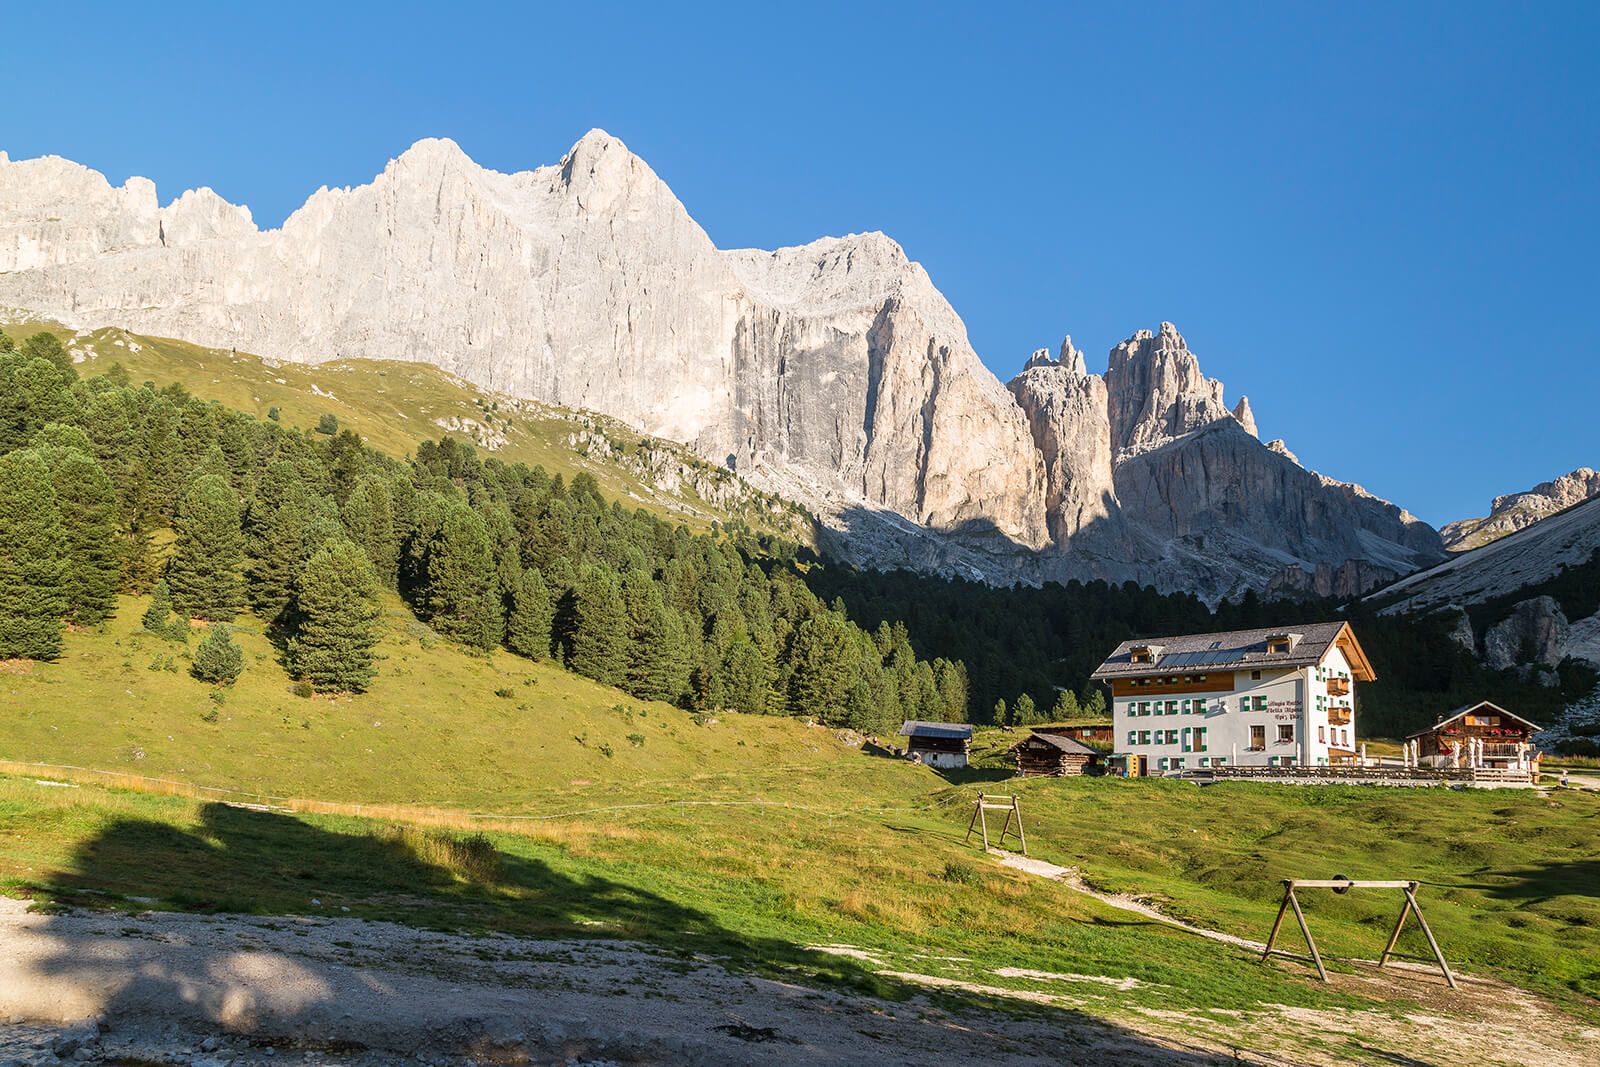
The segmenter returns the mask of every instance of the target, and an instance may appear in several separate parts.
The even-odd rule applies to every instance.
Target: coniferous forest
[[[119,368],[82,380],[57,339],[41,334],[0,350],[0,657],[55,658],[67,625],[94,625],[115,609],[117,592],[151,595],[145,628],[179,641],[208,626],[194,656],[196,676],[227,685],[241,669],[226,624],[253,613],[276,639],[285,666],[308,692],[361,691],[380,667],[373,658],[385,590],[393,591],[434,631],[471,651],[507,650],[534,659],[554,658],[573,671],[636,695],[692,708],[800,715],[869,732],[891,729],[904,718],[959,720],[967,715],[968,681],[960,662],[917,658],[904,626],[882,625],[869,634],[811,591],[793,563],[795,549],[722,526],[703,534],[602,498],[593,479],[581,473],[569,483],[542,470],[478,457],[471,447],[450,439],[424,443],[407,462],[380,454],[329,421],[306,433],[200,401],[177,386],[134,385]]]
[[[602,498],[595,481],[483,458],[457,439],[426,442],[406,461],[378,453],[330,418],[306,432],[200,401],[177,386],[134,385],[118,365],[98,377],[80,378],[59,340],[44,332],[17,344],[0,334],[0,657],[55,658],[67,626],[94,626],[115,610],[118,592],[151,596],[143,626],[177,642],[200,625],[193,674],[224,686],[243,668],[227,624],[252,614],[275,640],[284,665],[305,692],[360,692],[380,668],[374,653],[388,592],[434,631],[468,649],[547,659],[631,694],[694,709],[796,715],[872,733],[890,730],[904,718],[1020,724],[1102,715],[1105,697],[1087,677],[1109,649],[1130,636],[1284,624],[1345,616],[1353,620],[1380,677],[1363,691],[1363,734],[1396,736],[1469,699],[1495,699],[1537,718],[1590,684],[1587,674],[1550,689],[1489,672],[1453,643],[1438,620],[1395,618],[1332,602],[1263,602],[1252,593],[1212,610],[1193,596],[1101,582],[1006,588],[911,573],[858,572],[734,523],[703,534]]]

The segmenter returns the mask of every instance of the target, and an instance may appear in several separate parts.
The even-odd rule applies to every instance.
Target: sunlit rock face
[[[1141,331],[1112,349],[1105,375],[1092,374],[1069,338],[1056,357],[1041,351],[1005,386],[979,361],[958,315],[918,264],[884,234],[858,234],[775,251],[718,249],[654,171],[613,136],[592,130],[555,164],[508,175],[481,168],[448,139],[418,142],[362,187],[319,190],[277,230],[259,230],[247,211],[202,188],[161,206],[152,182],[136,177],[115,188],[101,174],[59,158],[0,162],[0,302],[80,327],[110,325],[301,362],[360,357],[427,361],[490,390],[607,414],[676,441],[815,508],[842,554],[868,565],[913,565],[1002,582],[1103,577],[1195,591],[1210,599],[1268,585],[1293,566],[1311,575],[1356,560],[1376,571],[1405,571],[1438,556],[1438,535],[1388,503],[1303,469],[1281,442],[1261,446],[1247,400],[1230,409],[1174,325]]]

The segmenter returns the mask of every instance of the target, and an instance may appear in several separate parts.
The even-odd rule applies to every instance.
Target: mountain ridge
[[[875,230],[776,250],[718,249],[660,177],[618,139],[600,130],[584,135],[557,163],[508,174],[481,168],[448,138],[418,141],[366,185],[317,191],[276,230],[258,229],[248,211],[200,189],[160,206],[153,183],[132,177],[120,187],[60,157],[0,164],[0,299],[80,327],[108,324],[301,362],[356,357],[426,361],[497,392],[608,414],[644,432],[672,439],[818,511],[845,555],[872,566],[960,567],[997,582],[1103,577],[1194,591],[1210,600],[1269,585],[1288,571],[1340,567],[1353,559],[1393,575],[1443,558],[1438,535],[1403,510],[1301,468],[1289,452],[1260,445],[1248,401],[1226,407],[1221,381],[1206,378],[1175,325],[1139,331],[1113,349],[1104,375],[1090,375],[1069,340],[1066,365],[1032,365],[1007,386],[981,363],[955,310],[897,242]],[[1237,427],[1238,437],[1196,432],[1217,425]]]

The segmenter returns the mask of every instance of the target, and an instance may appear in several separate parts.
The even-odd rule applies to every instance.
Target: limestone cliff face
[[[1590,468],[1582,467],[1524,492],[1495,497],[1488,517],[1462,520],[1447,524],[1440,530],[1445,546],[1452,551],[1463,551],[1481,546],[1531,525],[1562,510],[1600,495],[1600,473]]]
[[[883,234],[860,234],[776,250],[719,250],[652,169],[609,134],[591,131],[556,164],[507,175],[480,168],[449,140],[419,141],[363,187],[319,190],[277,230],[258,230],[247,211],[202,188],[161,207],[153,184],[137,177],[116,188],[95,172],[58,158],[0,163],[0,302],[79,326],[112,325],[300,362],[355,357],[423,360],[502,393],[610,414],[654,435],[685,442],[706,457],[815,508],[843,553],[864,563],[948,569],[995,581],[1083,578],[1134,579],[1213,598],[1268,584],[1288,568],[1408,570],[1438,555],[1437,535],[1390,505],[1301,468],[1286,448],[1260,445],[1248,401],[1231,409],[1172,324],[1138,333],[1112,350],[1105,375],[1091,374],[1069,338],[1056,359],[1042,352],[1006,387],[981,364],[957,315],[920,266]]]
[[[1008,387],[1027,417],[1035,447],[1043,461],[1046,480],[1045,511],[1051,538],[1058,545],[1065,545],[1086,532],[1102,540],[1120,540],[1120,510],[1114,485],[1108,400],[1105,379],[1087,372],[1083,355],[1075,349],[1069,336],[1062,343],[1059,360],[1050,360],[1047,350],[1039,350]]]
[[[277,231],[258,231],[246,213],[203,189],[160,209],[153,184],[138,178],[117,189],[91,170],[54,158],[0,166],[0,300],[77,325],[109,324],[300,361],[361,357],[425,360],[491,389],[613,415],[751,473],[768,472],[821,508],[862,504],[889,509],[936,528],[981,527],[1029,549],[1045,543],[1041,464],[1028,441],[1025,418],[971,349],[959,318],[895,242],[874,233],[770,253],[718,250],[656,174],[617,139],[595,130],[555,165],[510,175],[480,169],[450,140],[419,141],[365,187],[320,190]]]
[[[1106,374],[1113,447],[1118,459],[1149,450],[1232,414],[1223,402],[1223,383],[1205,377],[1181,334],[1172,323],[1162,322],[1158,334],[1144,329],[1112,349]]]

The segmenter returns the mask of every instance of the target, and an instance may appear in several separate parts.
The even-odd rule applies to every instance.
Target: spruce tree
[[[142,624],[145,630],[166,637],[172,636],[173,608],[169,586],[164,578],[157,581],[152,590],[150,602],[142,618]]]
[[[191,666],[191,674],[199,680],[218,685],[233,685],[243,670],[244,663],[242,650],[232,641],[230,627],[225,624],[214,624],[207,628],[206,635],[197,648]]]
[[[50,468],[54,492],[62,524],[67,565],[65,590],[68,618],[80,625],[96,624],[111,616],[121,575],[120,547],[117,536],[117,506],[111,481],[93,458],[76,448],[55,446],[35,449]],[[49,436],[70,441],[70,435],[59,433]]]
[[[566,635],[568,650],[567,666],[575,672],[605,684],[616,685],[623,681],[628,663],[628,617],[615,574],[597,566],[590,566],[580,575],[574,589],[570,633]]]
[[[18,351],[27,358],[46,360],[71,381],[77,379],[77,372],[70,354],[62,343],[55,335],[41,331],[30,336],[18,347]]]
[[[768,660],[752,640],[742,633],[732,639],[722,657],[719,674],[721,698],[729,707],[749,713],[756,714],[767,712],[771,680]]]
[[[62,546],[63,533],[47,466],[37,454],[24,450],[0,457],[0,658],[52,659],[59,654],[67,602],[65,593],[66,563]]]
[[[195,480],[181,498],[173,522],[175,544],[166,575],[175,609],[184,616],[216,621],[231,621],[245,600],[240,568],[244,556],[238,499],[224,478],[208,474]]]
[[[531,566],[524,570],[512,592],[511,607],[507,620],[506,645],[512,652],[537,660],[543,659],[549,655],[551,646],[553,610],[549,589],[539,569]]]
[[[643,699],[659,700],[670,703],[681,703],[689,692],[690,661],[687,632],[681,615],[663,605],[653,586],[642,617],[634,625],[625,686],[631,694]]]
[[[364,551],[349,540],[335,539],[322,546],[305,564],[298,579],[294,614],[296,633],[290,644],[290,665],[293,672],[321,691],[364,691],[375,675],[374,654],[382,611],[379,595],[379,581]]]
[[[1079,718],[1081,713],[1076,695],[1071,689],[1062,689],[1051,712],[1052,721],[1059,722],[1071,721]]]
[[[455,501],[445,510],[438,532],[427,550],[425,597],[432,627],[437,631],[473,648],[488,652],[500,643],[503,630],[503,607],[491,544],[484,522],[467,504]]]
[[[796,630],[791,662],[793,672],[790,687],[790,703],[793,714],[813,716],[830,727],[847,725],[848,715],[847,703],[855,684],[857,654],[847,624],[840,614],[824,610],[800,623]]]
[[[1037,721],[1036,705],[1030,694],[1023,692],[1017,699],[1013,708],[1013,725],[1031,725]]]

